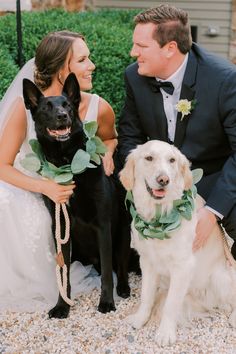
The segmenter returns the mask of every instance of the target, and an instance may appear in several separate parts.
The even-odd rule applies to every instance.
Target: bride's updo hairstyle
[[[80,38],[84,41],[84,36],[78,33],[67,31],[58,31],[49,33],[40,43],[36,50],[35,60],[35,64],[34,79],[35,83],[42,91],[46,89],[51,85],[53,77],[56,75],[63,66],[70,51],[72,47],[73,42],[76,38]]]

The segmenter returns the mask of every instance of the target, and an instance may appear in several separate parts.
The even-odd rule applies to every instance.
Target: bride
[[[103,159],[104,170],[108,176],[113,173],[114,166],[112,157],[117,143],[114,124],[115,120],[114,113],[110,105],[103,99],[97,95],[83,92],[92,88],[92,74],[95,68],[89,57],[89,50],[82,35],[67,31],[51,32],[42,40],[37,49],[35,58],[28,61],[18,74],[0,103],[0,251],[0,310],[34,311],[38,309],[49,309],[57,301],[58,291],[56,282],[53,238],[51,234],[51,220],[42,198],[41,194],[46,195],[56,203],[66,202],[73,192],[74,184],[63,186],[49,180],[44,180],[28,172],[21,167],[20,162],[25,155],[31,151],[28,141],[35,137],[34,124],[29,111],[25,109],[22,96],[22,81],[24,77],[33,80],[45,96],[55,96],[61,94],[63,84],[70,71],[75,73],[81,88],[81,103],[79,109],[80,120],[97,120],[98,126],[98,136],[104,141],[108,150]],[[83,290],[88,290],[99,285],[99,277],[87,277],[92,267],[84,267],[78,262],[72,265],[71,273],[72,295]]]

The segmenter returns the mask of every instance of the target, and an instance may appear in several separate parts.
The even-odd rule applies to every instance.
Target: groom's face
[[[134,30],[133,37],[133,46],[130,53],[132,57],[136,57],[138,65],[138,73],[141,75],[153,77],[158,77],[165,80],[165,75],[167,63],[167,51],[166,46],[161,48],[157,41],[153,37],[153,32],[156,28],[156,25],[152,23],[146,23],[144,24],[137,24]]]

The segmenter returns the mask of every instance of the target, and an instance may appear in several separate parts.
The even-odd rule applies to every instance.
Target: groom
[[[169,5],[161,5],[155,8],[142,12],[135,17],[135,26],[131,54],[137,61],[126,69],[125,77],[126,89],[126,100],[119,123],[118,136],[118,168],[121,169],[129,152],[139,144],[143,144],[148,140],[156,139],[168,142],[179,148],[192,163],[192,168],[203,168],[204,176],[197,186],[199,194],[205,199],[206,205],[198,211],[198,218],[197,233],[193,247],[195,251],[204,245],[214,226],[218,220],[222,223],[230,237],[236,240],[236,70],[234,65],[209,53],[194,43],[192,43],[187,12]],[[231,250],[236,260],[236,241]]]

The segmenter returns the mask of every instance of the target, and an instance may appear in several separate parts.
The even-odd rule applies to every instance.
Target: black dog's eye
[[[147,156],[144,158],[148,161],[152,161],[153,159],[153,157],[151,156]]]
[[[49,101],[47,103],[47,108],[51,110],[53,107],[52,103]]]
[[[68,107],[68,103],[66,101],[62,103],[62,107],[64,108]]]
[[[169,162],[172,163],[174,163],[176,161],[175,158],[170,158]]]

